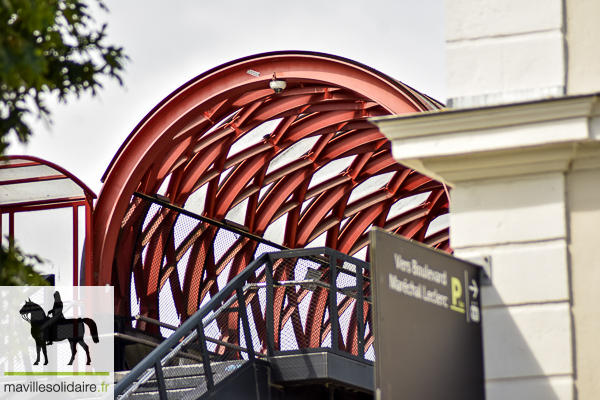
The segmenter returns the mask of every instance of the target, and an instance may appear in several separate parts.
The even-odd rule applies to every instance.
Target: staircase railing
[[[183,354],[193,354],[202,360],[201,369],[197,364],[186,379],[194,379],[195,389],[191,390],[188,382],[185,393],[177,392],[177,398],[194,399],[209,391],[244,362],[294,352],[309,352],[324,348],[333,353],[362,360],[373,360],[370,294],[370,265],[365,262],[328,248],[289,250],[263,254],[235,277],[126,375],[115,387],[115,398],[125,399],[135,392],[150,387],[159,393],[160,400],[168,399],[170,392],[182,387],[176,380],[168,381],[173,366],[191,368],[189,358]]]

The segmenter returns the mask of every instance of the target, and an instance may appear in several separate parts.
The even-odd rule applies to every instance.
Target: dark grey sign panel
[[[374,228],[370,233],[371,245],[372,282],[374,301],[374,327],[376,356],[375,371],[376,387],[380,392],[381,400],[396,399],[425,400],[481,400],[485,398],[484,389],[483,355],[481,325],[479,267],[423,245]]]

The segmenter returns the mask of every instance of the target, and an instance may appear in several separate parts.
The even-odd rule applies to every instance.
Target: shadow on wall
[[[483,307],[483,333],[486,386],[486,400],[520,399],[533,400],[548,400],[571,399],[573,395],[572,362],[569,335],[570,330],[569,307],[568,303],[553,303],[549,304],[516,306],[512,307]],[[498,296],[495,288],[489,286],[485,288],[489,296]]]

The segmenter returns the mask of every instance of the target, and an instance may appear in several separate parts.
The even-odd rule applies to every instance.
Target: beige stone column
[[[412,116],[379,118],[375,123],[392,142],[393,156],[400,162],[451,186],[450,238],[456,257],[492,256],[492,284],[482,290],[485,370],[487,399],[599,399],[600,336],[600,213],[600,100],[594,95],[518,104],[438,112]]]
[[[600,0],[446,0],[447,83],[448,105],[454,108],[475,107],[496,104],[504,104],[572,95],[600,92]]]

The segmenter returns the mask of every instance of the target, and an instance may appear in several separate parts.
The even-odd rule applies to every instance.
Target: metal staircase
[[[371,398],[374,385],[369,264],[328,248],[283,251],[263,254],[235,277],[130,371],[116,374],[115,399],[186,399],[300,399],[310,393],[329,399],[337,391],[336,398],[355,399]]]
[[[166,392],[169,399],[197,398],[204,392],[200,388],[206,387],[207,381],[207,377],[202,364],[192,364],[181,366],[171,366],[163,367],[163,375]],[[155,375],[143,383],[139,383],[139,380],[133,384],[137,384],[137,388],[129,397],[130,399],[145,400],[149,400],[160,399],[159,388],[159,383]],[[232,372],[240,368],[246,362],[237,360],[237,361],[211,362],[213,378],[218,370],[223,371],[227,374],[221,374],[220,378],[226,377]]]

